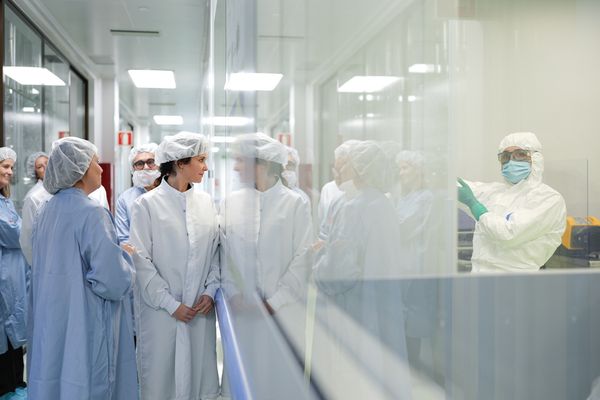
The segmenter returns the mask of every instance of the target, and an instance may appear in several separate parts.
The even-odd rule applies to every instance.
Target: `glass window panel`
[[[42,132],[42,85],[23,84],[8,76],[5,69],[4,80],[4,143],[15,150],[18,157],[11,192],[11,196],[18,211],[22,206],[22,201],[27,191],[35,184],[35,180],[30,177],[26,176],[26,159],[32,153],[43,149]],[[9,6],[4,5],[4,67],[42,67],[42,39],[26,24],[15,14]]]
[[[66,84],[57,86],[44,86],[44,132],[45,142],[49,145],[54,141],[62,137],[70,136],[69,117],[70,112],[69,99],[69,86],[71,76],[69,66],[55,50],[49,45],[45,43],[44,50],[44,66],[63,81]],[[78,136],[82,137],[82,133],[78,132]]]

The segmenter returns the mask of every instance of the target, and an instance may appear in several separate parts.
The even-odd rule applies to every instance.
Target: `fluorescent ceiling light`
[[[230,117],[222,116],[216,116],[212,117],[203,118],[203,122],[209,125],[216,126],[230,126],[228,127],[244,126],[249,124],[253,122],[253,119],[251,118],[235,116]]]
[[[58,86],[66,86],[65,82],[46,68],[32,67],[21,67],[9,66],[3,68],[4,75],[5,75],[22,85],[35,85]]]
[[[35,112],[35,108],[33,107],[23,107],[22,110],[24,112],[32,113]]]
[[[390,76],[354,76],[338,88],[338,92],[345,93],[372,93],[381,91],[401,79],[400,77]]]
[[[276,88],[283,76],[282,74],[270,73],[231,73],[225,85],[224,89],[230,91],[271,91]]]
[[[216,153],[220,151],[220,148],[215,146],[211,148],[211,152],[214,153]]]
[[[167,70],[127,70],[135,86],[139,88],[149,88],[172,89],[177,88],[173,71]]]
[[[154,122],[159,125],[181,125],[183,124],[183,120],[182,116],[176,115],[155,115],[154,117],[153,115]]]
[[[414,64],[409,67],[409,72],[412,73],[420,73],[422,74],[427,73],[431,73],[436,72],[437,69],[435,65],[431,64]]]

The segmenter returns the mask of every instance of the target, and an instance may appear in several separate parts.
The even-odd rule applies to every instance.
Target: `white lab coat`
[[[132,208],[130,241],[137,250],[134,260],[136,271],[136,308],[137,356],[141,396],[142,400],[159,400],[172,399],[185,400],[212,399],[219,396],[219,388],[216,359],[216,331],[214,310],[206,316],[199,314],[189,323],[177,321],[172,315],[182,302],[191,308],[202,294],[206,294],[214,298],[220,279],[219,267],[214,258],[218,243],[218,228],[215,208],[210,196],[195,187],[183,193],[175,190],[164,179],[160,186],[138,198]]]
[[[488,212],[482,215],[476,225],[473,240],[472,272],[510,271],[514,272],[535,271],[545,264],[560,244],[566,225],[566,207],[564,199],[558,192],[542,182],[543,160],[541,153],[534,153],[532,157],[532,171],[529,177],[514,185],[506,181],[490,183],[467,182],[477,199],[487,208]]]
[[[36,216],[40,207],[53,196],[45,190],[42,180],[38,180],[36,184],[29,190],[25,197],[22,212],[22,227],[19,239],[22,251],[29,265],[32,265],[32,233],[35,216]]]
[[[259,294],[276,311],[287,304],[297,302],[304,295],[310,267],[305,257],[307,249],[312,239],[312,226],[309,206],[301,197],[278,181],[274,186],[263,192],[250,188],[245,188],[231,194],[224,202],[222,209],[222,218],[227,245],[228,268],[237,269],[236,274],[249,278],[240,283],[246,285],[254,283],[252,289],[256,288]],[[256,263],[250,262],[247,257],[255,254]]]
[[[341,197],[345,193],[339,189],[335,181],[330,181],[324,185],[321,191],[318,208],[318,215],[320,227],[319,237],[324,240],[326,239],[326,235],[321,233],[330,226],[330,211],[331,207],[337,199]]]

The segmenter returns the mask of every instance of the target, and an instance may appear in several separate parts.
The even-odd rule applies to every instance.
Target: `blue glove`
[[[470,187],[460,178],[458,178],[458,183],[461,185],[458,189],[458,200],[470,208],[471,212],[477,221],[479,220],[480,216],[487,212],[488,212],[487,208],[477,200]]]

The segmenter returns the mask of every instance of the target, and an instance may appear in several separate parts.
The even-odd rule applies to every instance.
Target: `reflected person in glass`
[[[401,239],[394,206],[385,193],[390,190],[386,172],[389,167],[387,158],[379,143],[369,140],[353,145],[349,153],[351,175],[357,194],[342,205],[333,221],[330,233],[324,245],[325,256],[319,259],[313,270],[316,285],[343,314],[350,316],[352,321],[356,321],[362,329],[378,340],[375,344],[357,340],[352,326],[342,319],[331,320],[327,322],[340,342],[351,348],[358,358],[364,361],[379,379],[393,386],[398,398],[409,398],[408,376],[406,369],[406,350],[402,304],[401,278],[403,274],[402,254],[398,249]],[[389,372],[396,375],[390,380]],[[356,396],[369,396],[366,392]],[[343,383],[351,385],[355,382],[349,381]],[[346,376],[340,368],[340,376]],[[390,371],[403,371],[396,374]]]
[[[436,270],[426,265],[426,253],[430,248],[432,231],[436,229],[435,222],[431,220],[431,215],[433,200],[433,193],[427,186],[424,172],[425,158],[422,152],[405,150],[399,152],[395,157],[394,162],[397,169],[397,184],[392,198],[395,205],[401,233],[401,246],[405,260],[406,272],[410,276],[403,287],[403,299],[406,322],[406,331],[408,355],[412,366],[416,368],[421,367],[420,357],[421,347],[421,340],[432,336],[434,332],[437,314],[437,288],[434,280],[422,279],[425,275]]]
[[[541,144],[536,135],[530,132],[519,132],[508,135],[500,142],[498,157],[501,172],[504,178],[502,182],[485,183],[463,181],[459,177],[458,200],[467,206],[473,216],[477,220],[473,240],[472,272],[491,272],[498,271],[521,272],[534,271],[540,269],[552,255],[561,242],[561,238],[566,226],[566,204],[561,194],[542,182],[544,163]]]

